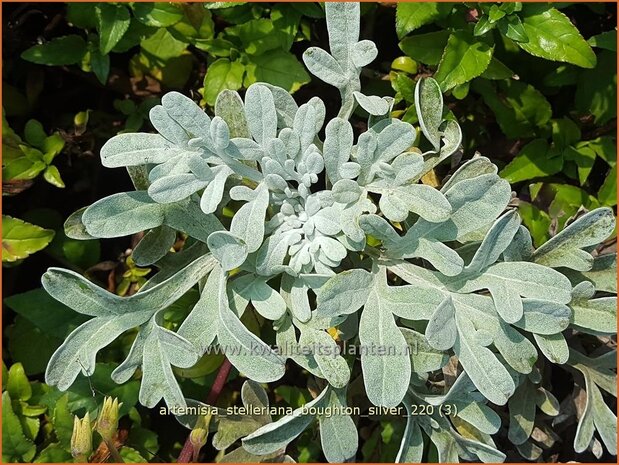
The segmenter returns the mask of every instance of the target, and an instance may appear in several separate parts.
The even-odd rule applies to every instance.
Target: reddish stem
[[[205,403],[209,405],[214,405],[222,391],[232,366],[228,359],[225,358],[220,368]],[[188,436],[180,453],[177,460],[177,463],[190,463],[192,459],[193,449],[189,436]]]

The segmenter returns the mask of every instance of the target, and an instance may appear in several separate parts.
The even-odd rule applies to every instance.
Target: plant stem
[[[104,440],[110,453],[110,455],[114,463],[124,463],[124,461],[116,447],[114,445],[112,440],[108,440],[104,438]]]
[[[232,366],[228,359],[225,358],[220,368],[205,403],[209,405],[214,405],[223,389]],[[189,436],[188,436],[177,460],[178,463],[190,463],[192,459],[193,450]]]

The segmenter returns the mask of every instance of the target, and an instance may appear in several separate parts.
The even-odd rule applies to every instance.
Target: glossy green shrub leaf
[[[52,240],[55,234],[53,230],[43,228],[3,214],[2,219],[2,262],[14,262],[26,258],[30,255],[45,248]]]
[[[128,8],[123,5],[112,5],[103,3],[97,5],[95,10],[97,19],[97,29],[100,39],[100,51],[104,55],[110,52],[128,30],[130,22],[130,16]]]
[[[54,39],[44,44],[33,46],[22,53],[22,59],[38,64],[42,64],[50,66],[70,65],[80,62],[87,50],[86,42],[79,35],[69,35]]]
[[[440,61],[447,42],[450,35],[448,31],[438,31],[424,34],[418,34],[404,38],[399,44],[400,49],[408,56],[415,60],[428,65],[438,65]]]
[[[437,72],[434,77],[440,85],[442,90],[446,91],[456,86],[467,82],[483,73],[488,66],[492,57],[493,47],[482,41],[478,41],[464,32],[457,31],[451,34],[438,66]]]
[[[166,27],[171,26],[180,21],[183,15],[181,9],[175,5],[167,3],[140,2],[133,5],[132,8],[134,15],[137,19],[148,26],[161,27]]]
[[[435,21],[448,15],[452,9],[453,3],[448,3],[426,2],[418,4],[409,4],[405,3],[397,5],[396,20],[396,32],[400,38],[424,25]]]
[[[579,32],[566,16],[556,9],[545,5],[528,5],[523,8],[522,15],[522,25],[529,40],[525,42],[518,42],[518,46],[529,53],[536,56],[551,60],[571,63],[584,68],[593,68],[596,64],[596,57],[592,49]]]
[[[26,461],[32,460],[36,452],[36,447],[33,441],[26,436],[19,418],[11,405],[11,398],[8,392],[4,391],[2,397],[2,418],[4,427],[2,437],[3,447],[2,458],[8,462],[21,460]]]
[[[215,105],[218,94],[224,90],[237,90],[242,87],[243,79],[245,72],[245,66],[239,61],[231,61],[226,58],[220,58],[211,64],[208,69],[204,81],[204,99],[210,105]]]
[[[596,124],[604,124],[617,115],[616,106],[610,102],[616,101],[616,96],[617,80],[615,66],[616,54],[608,51],[602,51],[598,57],[598,65],[593,69],[588,69],[579,73],[577,80],[577,87],[575,97],[575,104],[577,109],[584,114],[593,114]]]
[[[247,82],[251,83],[260,82],[267,82],[284,89],[289,92],[295,92],[305,84],[309,82],[310,78],[300,61],[290,52],[283,50],[276,50],[263,55],[252,56],[250,62],[247,66]]]
[[[511,80],[500,82],[495,89],[490,83],[478,80],[473,82],[472,88],[481,94],[485,102],[492,110],[503,133],[510,138],[529,137],[535,135],[538,127],[542,127],[551,119],[552,111],[550,104],[540,92],[532,86],[519,81]]]
[[[564,163],[563,157],[559,154],[555,154],[550,151],[547,141],[543,139],[534,139],[522,148],[518,155],[500,172],[500,175],[512,183],[553,175],[561,171]]]

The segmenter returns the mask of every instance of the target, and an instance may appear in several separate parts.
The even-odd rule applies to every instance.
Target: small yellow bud
[[[92,452],[92,429],[91,427],[89,413],[87,413],[81,421],[76,415],[74,418],[74,423],[71,440],[71,453],[77,462],[87,462],[88,458]]]
[[[190,440],[193,450],[193,462],[197,461],[201,449],[206,443],[208,435],[208,431],[211,418],[211,414],[207,414],[209,415],[199,417],[195,425],[190,434]]]
[[[190,440],[193,447],[198,450],[202,448],[206,443],[208,433],[205,429],[201,428],[196,428],[191,431],[190,436]]]
[[[102,406],[97,420],[96,427],[97,432],[107,441],[111,441],[118,428],[119,414],[119,410],[122,404],[118,402],[117,398],[106,397]]]

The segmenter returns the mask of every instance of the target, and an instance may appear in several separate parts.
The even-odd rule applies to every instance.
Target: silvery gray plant
[[[378,56],[374,42],[359,39],[359,4],[326,3],[330,53],[314,46],[303,53],[304,63],[314,75],[340,90],[342,104],[338,116],[327,122],[325,105],[317,96],[299,106],[285,90],[261,82],[248,87],[243,100],[236,91],[221,92],[212,118],[190,99],[176,92],[167,93],[149,115],[157,133],[120,134],[101,148],[101,161],[106,168],[127,167],[137,190],[111,195],[72,215],[65,224],[68,236],[80,239],[109,238],[147,232],[132,253],[137,265],[154,265],[159,271],[134,295],[121,299],[69,270],[51,268],[43,275],[43,286],[55,299],[92,318],[74,330],[50,359],[45,381],[66,391],[80,373],[92,375],[97,353],[128,330],[139,328],[129,354],[111,375],[120,384],[141,373],[140,403],[151,409],[162,400],[171,408],[197,404],[183,396],[172,367],[190,368],[215,344],[227,349],[228,360],[248,380],[243,388],[243,404],[268,405],[268,397],[260,384],[280,380],[292,362],[310,373],[323,389],[308,406],[346,407],[348,385],[360,370],[367,397],[376,407],[404,406],[409,413],[396,462],[421,462],[425,443],[432,440],[443,463],[464,460],[498,462],[506,459],[493,440],[503,421],[491,406],[509,406],[508,437],[525,454],[538,447],[531,440],[538,408],[549,417],[559,415],[558,401],[546,387],[539,367],[549,363],[561,365],[583,379],[588,399],[579,421],[574,447],[578,453],[592,446],[595,430],[610,453],[616,454],[616,417],[603,399],[602,390],[616,397],[614,351],[594,358],[568,347],[564,333],[600,336],[616,334],[616,256],[596,254],[595,248],[615,230],[613,211],[604,207],[582,215],[536,250],[513,205],[511,188],[488,158],[478,156],[462,164],[438,189],[419,180],[459,150],[462,132],[454,118],[445,119],[441,90],[431,77],[417,81],[415,105],[424,142],[413,125],[389,117],[393,99],[361,94],[360,71]],[[358,430],[351,415],[314,415],[302,408],[275,421],[264,415],[225,439],[215,435],[214,446],[222,450],[243,439],[229,459],[248,461],[273,460],[318,417],[323,454],[331,462],[354,460],[358,445]],[[163,311],[197,284],[202,295],[176,332],[162,327]],[[299,345],[313,349],[308,353],[274,349],[245,327],[240,318],[251,307],[274,329],[279,349]],[[359,357],[343,355],[329,328],[338,328],[339,339],[361,347],[396,348],[388,355],[362,350]],[[358,105],[369,114],[368,129],[356,138],[349,119]],[[449,360],[459,362],[458,379],[439,381]],[[182,252],[169,253],[179,231],[189,237]],[[415,406],[437,406],[430,415],[413,415]],[[231,221],[221,213],[226,205],[235,211]],[[447,404],[458,408],[448,416],[440,410]],[[181,417],[189,428],[195,419]]]

